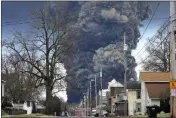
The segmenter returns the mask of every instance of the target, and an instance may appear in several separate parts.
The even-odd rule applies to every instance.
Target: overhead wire
[[[140,41],[143,37],[149,26],[158,8],[160,4],[160,2],[159,2],[150,20],[148,24],[147,25],[147,26],[144,31],[142,35],[139,40]],[[136,56],[140,53],[143,48],[135,55]]]
[[[152,42],[154,42],[158,39],[156,38],[155,38],[155,34],[153,37],[149,39],[150,44]],[[137,57],[141,57],[144,53],[145,52],[148,50],[146,49]],[[140,52],[149,45],[144,45],[144,47],[140,49],[141,50],[137,53],[139,54],[139,52]],[[167,26],[162,30],[164,31],[167,27]],[[168,22],[168,20],[164,23],[164,24]],[[138,55],[136,54],[134,57],[136,57]],[[156,39],[152,40],[154,38]]]
[[[160,27],[159,31],[161,29],[163,30],[162,31],[161,34],[169,25],[168,20],[169,21],[171,16],[175,15],[176,13],[172,15],[164,22],[164,23],[162,26],[162,27]],[[156,41],[157,38],[154,37],[157,37],[154,35],[149,41],[150,43]],[[146,49],[141,53],[141,55],[137,57],[140,57],[148,50]],[[145,48],[146,47],[148,46],[146,44],[141,50]],[[155,38],[154,40],[152,41],[153,38]],[[162,29],[163,26],[164,26],[164,28]],[[165,27],[164,25],[166,25]],[[135,56],[136,56],[136,55],[135,54]],[[168,24],[167,24],[167,23],[168,23]]]
[[[153,52],[149,54],[146,58],[139,63],[138,66],[145,62],[154,52],[153,50]],[[167,38],[170,34],[170,31],[165,38],[158,44],[160,45],[157,45],[154,49],[154,50],[158,48],[162,43],[163,41],[167,39]]]

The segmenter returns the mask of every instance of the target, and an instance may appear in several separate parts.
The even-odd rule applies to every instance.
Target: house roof
[[[108,89],[110,89],[110,87],[123,87],[123,85],[115,80],[114,78],[112,81],[108,83]]]
[[[127,84],[127,89],[141,89],[141,83],[137,81],[128,81]]]
[[[140,72],[140,80],[147,82],[151,81],[152,82],[163,82],[161,81],[165,82],[170,81],[170,72]]]
[[[163,94],[170,93],[168,92],[170,89],[169,82],[147,82],[145,83],[148,93],[149,97],[154,99],[155,97],[155,99],[158,98],[156,99],[161,98],[162,93]]]

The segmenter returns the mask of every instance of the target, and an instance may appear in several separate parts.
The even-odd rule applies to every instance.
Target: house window
[[[136,103],[136,110],[137,112],[141,112],[141,103]]]
[[[115,87],[111,87],[111,96],[115,96],[116,95],[115,92],[115,90],[116,92]]]
[[[137,97],[136,95],[137,99],[141,99],[141,91],[137,91],[136,93]]]

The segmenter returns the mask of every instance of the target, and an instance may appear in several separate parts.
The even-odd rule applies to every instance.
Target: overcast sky
[[[24,23],[26,22],[30,22],[31,20],[31,12],[35,10],[35,9],[43,6],[46,2],[31,2],[33,1],[27,2],[16,2],[4,1],[1,3],[2,7],[2,30],[2,39],[6,39],[9,35],[10,34],[10,30],[16,30],[20,31],[25,32],[28,30],[29,30],[29,23]],[[134,56],[140,51],[139,50],[146,44],[146,39],[153,36],[156,32],[159,27],[166,21],[169,16],[169,2],[160,2],[160,6],[158,8],[154,17],[144,35],[141,40],[140,40],[136,49],[137,50],[133,50],[132,54],[136,59],[137,63],[141,62],[142,61],[140,60],[145,58],[147,54],[142,52],[146,51],[145,50],[144,48],[138,55],[138,56]],[[143,22],[144,27],[140,28],[140,31],[142,35],[146,27],[149,21],[149,19]],[[152,11],[154,11],[154,8],[155,10],[158,3],[159,2],[151,2],[152,6]],[[140,65],[136,67],[137,74],[138,72],[138,75],[141,69],[141,65]],[[59,94],[65,98],[66,98],[66,94],[62,92],[62,93]],[[22,24],[17,24],[18,21],[18,23],[20,22]]]

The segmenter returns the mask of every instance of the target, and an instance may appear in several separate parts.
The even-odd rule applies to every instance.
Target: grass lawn
[[[170,118],[170,113],[166,113],[162,114],[158,114],[157,117],[160,118]],[[131,116],[134,118],[147,118],[149,116],[145,115],[147,116],[139,115],[141,116]]]
[[[21,117],[25,118],[24,117],[34,118],[40,116],[49,116],[45,114],[32,114],[28,115],[26,114],[23,114],[19,115],[9,116],[11,118],[23,118]],[[7,116],[9,115],[5,116],[7,118],[9,117]]]
[[[28,114],[23,114],[21,115],[16,115],[16,117],[31,117],[42,116],[46,116],[48,115],[42,114],[34,114],[26,115]]]
[[[170,118],[170,113],[166,113],[162,114],[158,114],[157,116],[159,117]]]

